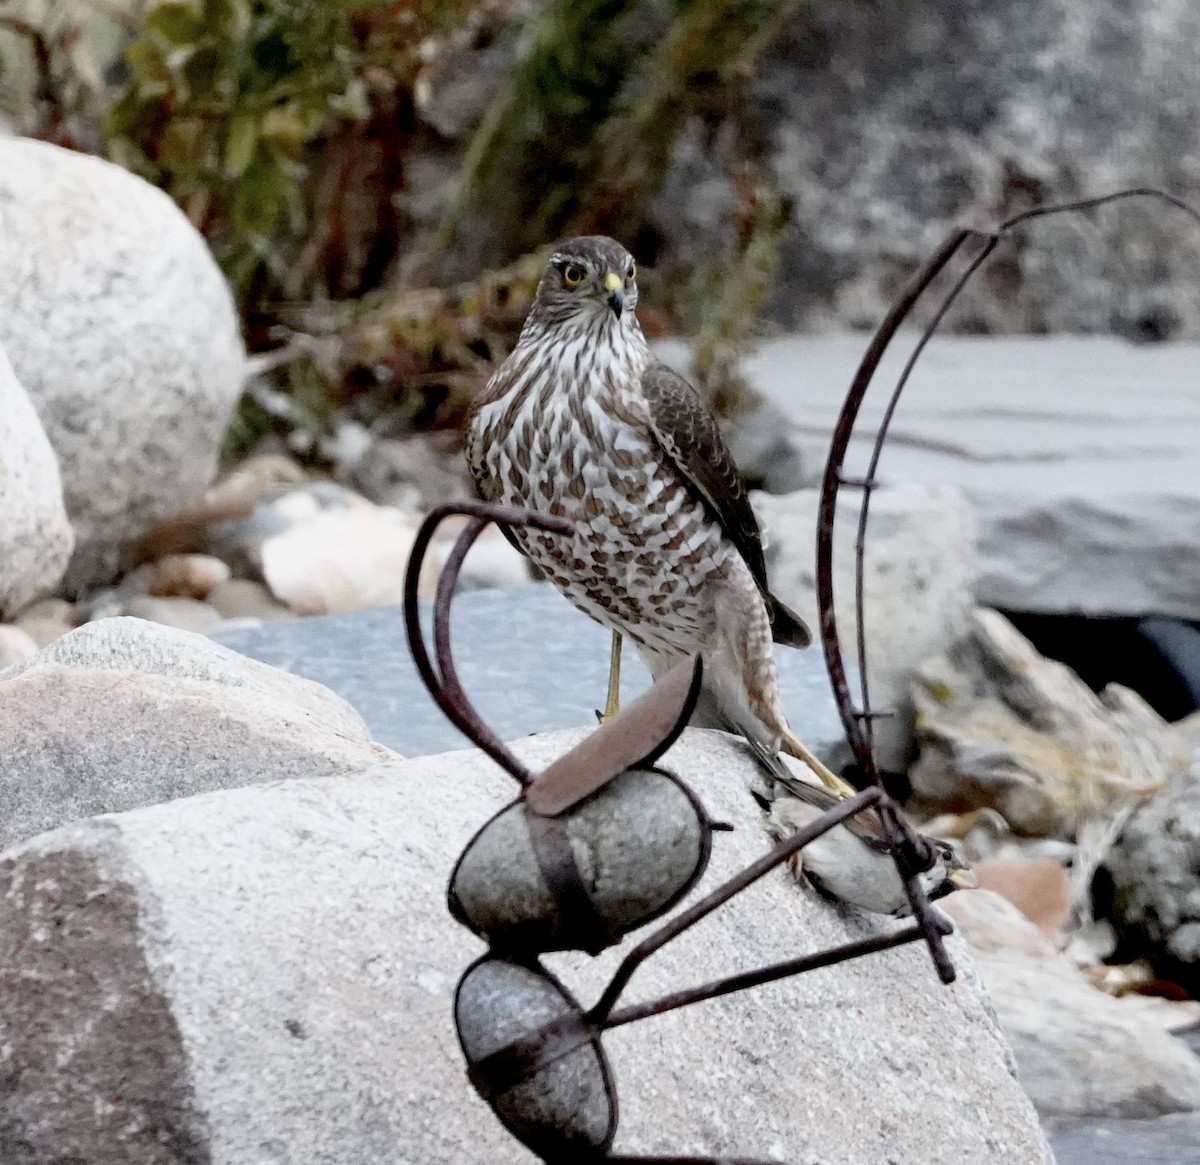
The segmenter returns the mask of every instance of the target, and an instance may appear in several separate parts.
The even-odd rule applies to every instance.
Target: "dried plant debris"
[[[1135,692],[1114,683],[1097,696],[1065,665],[1045,659],[998,612],[982,609],[975,612],[964,635],[946,653],[919,667],[912,687],[920,755],[910,774],[915,793],[926,803],[943,810],[965,810],[986,805],[998,811],[1015,831],[1032,836],[1077,837],[1086,822],[1110,821],[1164,789],[1172,775],[1186,768],[1188,755],[1168,726]]]

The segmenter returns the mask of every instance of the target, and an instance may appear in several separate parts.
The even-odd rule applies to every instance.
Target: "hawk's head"
[[[600,325],[607,321],[619,322],[625,312],[632,312],[637,305],[636,264],[629,252],[613,239],[603,236],[586,236],[568,240],[556,248],[539,283],[530,318],[545,327],[574,321],[585,327]]]

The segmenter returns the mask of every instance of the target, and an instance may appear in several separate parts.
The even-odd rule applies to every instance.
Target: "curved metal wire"
[[[1003,239],[1026,222],[1051,215],[1090,210],[1119,201],[1137,198],[1154,198],[1177,208],[1200,224],[1200,211],[1174,194],[1152,187],[1137,187],[1073,201],[1030,208],[1003,221],[993,231],[965,228],[954,230],[910,280],[877,329],[858,368],[838,417],[822,481],[817,523],[816,572],[819,632],[833,691],[847,738],[860,770],[874,783],[882,784],[874,752],[873,720],[880,714],[871,708],[864,611],[865,545],[871,494],[877,485],[876,472],[898,402],[918,359],[958,296]],[[876,432],[866,475],[860,480],[844,476],[845,459],[861,407],[885,351],[922,296],[968,241],[977,240],[981,246],[945,295],[915,345],[892,392]],[[855,544],[855,613],[860,705],[855,708],[838,636],[833,589],[833,544],[838,493],[843,485],[862,488]],[[902,833],[910,832],[899,818],[896,827]]]
[[[466,696],[453,665],[450,635],[450,609],[461,567],[472,545],[488,524],[495,522],[514,527],[530,527],[564,535],[573,529],[568,521],[512,507],[464,500],[433,507],[418,530],[406,570],[404,588],[404,610],[406,634],[417,671],[438,707],[465,736],[525,787],[535,778],[486,724]],[[471,519],[458,537],[439,575],[434,607],[433,628],[436,667],[427,649],[420,619],[419,582],[425,556],[438,526],[450,516],[464,516]]]

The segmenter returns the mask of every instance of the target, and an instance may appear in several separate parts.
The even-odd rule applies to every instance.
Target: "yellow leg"
[[[620,706],[620,674],[622,647],[622,635],[613,631],[611,651],[609,675],[605,708],[599,716],[600,723],[604,723],[617,714]]]
[[[839,798],[851,797],[858,791],[837,776],[810,751],[807,746],[790,732],[785,731],[783,737],[783,746],[785,751],[808,766],[813,773]]]

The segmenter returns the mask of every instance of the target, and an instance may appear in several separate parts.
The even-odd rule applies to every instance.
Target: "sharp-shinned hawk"
[[[631,643],[656,679],[685,656],[701,653],[706,667],[698,722],[741,733],[777,774],[781,747],[804,760],[842,794],[847,789],[789,731],[780,700],[772,643],[806,647],[812,638],[803,622],[768,590],[760,530],[739,474],[713,415],[686,380],[651,355],[634,312],[638,299],[635,260],[619,243],[594,235],[565,242],[551,256],[517,344],[474,405],[467,428],[467,457],[480,497],[569,519],[575,533],[565,536],[518,529],[514,537],[524,552],[578,608]]]

